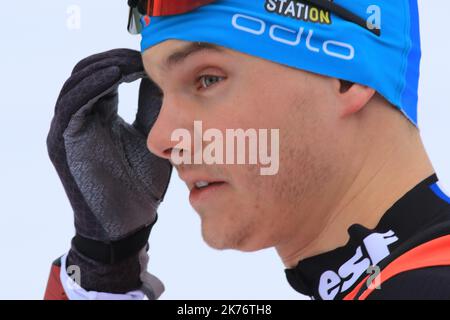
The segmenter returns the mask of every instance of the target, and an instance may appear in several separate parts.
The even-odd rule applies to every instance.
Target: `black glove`
[[[157,157],[149,152],[146,145],[147,136],[158,115],[161,105],[159,90],[146,76],[140,52],[126,49],[117,49],[89,57],[79,62],[63,87],[56,104],[55,113],[47,140],[49,154],[62,182],[73,209],[76,232],[66,265],[78,265],[81,270],[81,286],[88,291],[123,293],[141,288],[143,284],[140,278],[141,268],[139,253],[145,250],[151,228],[157,217],[157,209],[167,190],[172,168],[169,161]],[[138,111],[134,125],[127,124],[118,114],[118,86],[124,82],[130,82],[141,79]]]

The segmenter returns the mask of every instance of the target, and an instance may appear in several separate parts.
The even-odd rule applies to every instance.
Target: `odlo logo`
[[[323,51],[325,55],[343,60],[353,60],[355,56],[355,49],[351,44],[331,39],[323,41],[317,46],[312,45],[315,41],[313,29],[307,30],[302,26],[298,30],[287,28],[283,26],[275,24],[267,24],[264,20],[251,16],[243,14],[234,14],[231,21],[233,28],[256,36],[261,37],[269,36],[271,40],[286,45],[294,47],[303,46],[309,51],[319,54]]]
[[[319,289],[319,293],[322,299],[327,300],[331,300],[335,298],[338,293],[344,292],[354,285],[360,276],[371,266],[377,265],[382,260],[390,254],[388,246],[398,240],[394,232],[391,230],[385,233],[372,233],[363,240],[363,245],[358,247],[353,257],[346,262],[336,271],[329,270],[323,273],[320,278]],[[364,246],[365,253],[364,255],[362,246]]]

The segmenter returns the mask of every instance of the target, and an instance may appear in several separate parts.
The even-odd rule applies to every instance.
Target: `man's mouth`
[[[202,189],[207,187],[211,185],[223,183],[224,182],[213,182],[201,181],[197,181],[199,182],[195,182],[194,187],[198,189]]]
[[[225,187],[226,183],[223,181],[208,182],[206,181],[196,181],[194,185],[190,192],[189,200],[190,200],[192,207],[206,201],[214,198],[212,197],[217,197],[217,193]]]
[[[195,183],[194,186],[195,188],[200,189],[208,186],[211,183],[204,181],[199,181]]]
[[[185,182],[190,192],[189,200],[191,204],[194,208],[199,207],[208,201],[212,201],[216,199],[220,196],[220,192],[224,190],[229,183],[216,176],[215,177],[209,174],[205,173],[190,171],[184,171],[178,170],[179,175],[181,179]]]

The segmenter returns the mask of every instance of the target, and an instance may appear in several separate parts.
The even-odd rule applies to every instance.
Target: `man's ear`
[[[341,115],[343,117],[356,113],[360,111],[371,99],[375,95],[376,91],[369,87],[362,85],[342,80],[336,79],[336,83],[337,93],[341,106],[342,104]]]

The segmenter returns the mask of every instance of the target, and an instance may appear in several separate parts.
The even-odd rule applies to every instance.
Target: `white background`
[[[48,158],[45,143],[56,99],[60,89],[76,62],[89,55],[118,47],[139,49],[139,37],[132,37],[126,31],[127,14],[126,1],[51,0],[29,1],[4,1],[0,13],[1,57],[0,72],[0,179],[0,299],[42,299],[51,262],[69,249],[70,240],[74,233],[72,211],[59,180]],[[250,254],[231,251],[219,252],[209,248],[201,239],[199,220],[189,205],[187,188],[174,173],[166,199],[160,210],[160,219],[151,236],[150,271],[160,277],[167,285],[162,299],[302,299],[300,295],[290,288],[285,278],[283,266],[272,249]],[[448,60],[450,49],[447,24],[450,12],[450,2],[446,0],[420,1],[423,53],[419,121],[426,147],[438,173],[446,187],[450,191],[450,130],[449,85],[450,64]],[[136,109],[137,84],[130,84],[121,89],[121,115],[130,122]],[[77,5],[81,10],[81,28],[75,31],[67,27],[69,5]]]

